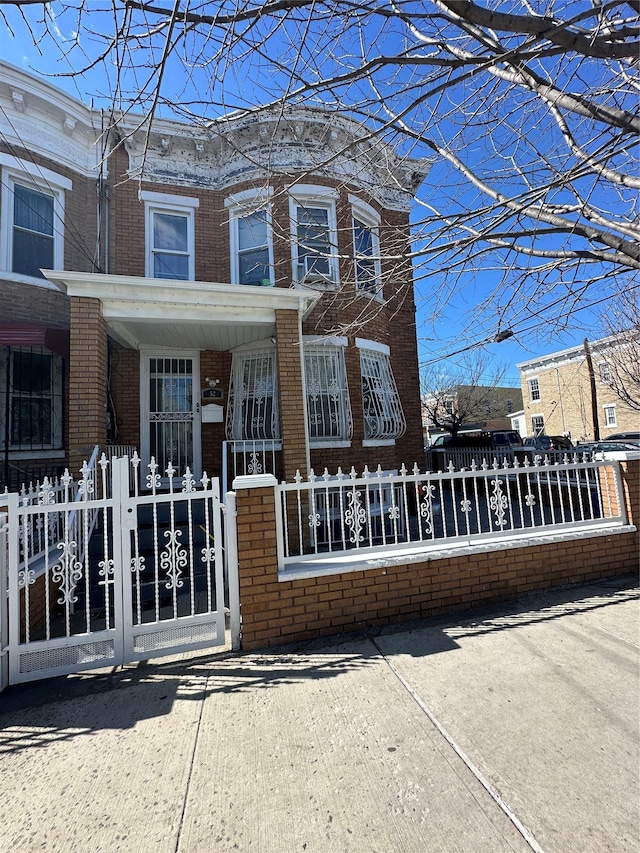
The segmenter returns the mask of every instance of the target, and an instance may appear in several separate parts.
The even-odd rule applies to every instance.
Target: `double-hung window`
[[[541,395],[538,378],[533,378],[528,380],[529,397],[532,402],[541,400]]]
[[[195,270],[194,210],[199,206],[198,198],[176,196],[142,190],[140,197],[145,203],[146,235],[146,276],[154,278],[180,280],[195,280]]]
[[[356,197],[350,195],[349,199],[352,204],[355,281],[358,292],[381,297],[381,269],[379,228],[380,218],[372,208]]]
[[[10,450],[43,450],[60,449],[63,445],[63,361],[60,356],[42,347],[5,347],[0,349],[0,442],[4,447],[7,434]],[[4,420],[8,414],[8,424]]]
[[[231,261],[231,280],[234,284],[258,286],[273,286],[273,250],[270,206],[268,200],[271,191],[263,192],[248,191],[231,196],[225,203],[229,210]]]
[[[545,424],[543,415],[532,415],[532,430],[533,436],[544,435],[545,431]]]
[[[338,255],[335,201],[337,192],[325,187],[300,185],[295,188],[295,194],[291,198],[292,243],[293,247],[294,281],[299,284],[318,287],[325,289],[335,289],[338,285]]]
[[[364,443],[391,443],[406,432],[406,422],[389,360],[389,348],[385,345],[370,341],[356,339],[356,345],[360,350],[360,356],[364,423]]]
[[[615,404],[611,405],[606,405],[602,408],[604,408],[605,425],[609,427],[617,426],[617,421],[616,408]]]
[[[317,446],[334,446],[338,443],[349,443],[352,430],[352,421],[345,367],[344,352],[347,342],[346,338],[336,338],[318,343],[314,341],[304,344],[305,381],[308,425],[310,444]]]
[[[275,348],[271,349],[255,349],[234,353],[233,357],[227,409],[226,434],[228,439],[236,441],[270,441],[280,439],[279,424],[276,361]]]
[[[62,269],[64,265],[64,191],[73,188],[70,180],[47,169],[22,161],[15,157],[0,153],[0,167],[2,182],[1,210],[0,267],[9,272],[43,279],[42,269]]]
[[[600,378],[603,383],[608,384],[612,382],[612,376],[610,364],[607,362],[603,362],[599,364]]]

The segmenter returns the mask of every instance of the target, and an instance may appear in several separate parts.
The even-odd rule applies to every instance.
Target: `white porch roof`
[[[42,270],[43,274],[69,296],[93,297],[100,300],[110,334],[124,346],[137,349],[147,346],[223,351],[274,336],[276,332],[275,310],[294,310],[304,319],[321,296],[319,292],[305,289],[245,286],[209,282],[172,280],[91,273]]]

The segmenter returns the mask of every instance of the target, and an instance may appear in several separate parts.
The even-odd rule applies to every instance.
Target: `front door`
[[[145,467],[153,456],[158,466],[158,473],[164,479],[166,470],[170,463],[179,471],[183,472],[188,467],[197,479],[201,476],[199,352],[157,350],[142,352],[141,387],[141,455]]]

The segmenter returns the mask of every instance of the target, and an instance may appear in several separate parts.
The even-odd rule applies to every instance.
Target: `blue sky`
[[[48,77],[54,84],[86,102],[98,107],[110,105],[112,85],[106,68],[100,65],[81,78],[66,76],[81,60],[81,50],[92,56],[100,44],[100,34],[91,35],[83,31],[83,41],[79,47],[74,42],[74,18],[67,16],[64,20],[54,19],[52,26],[57,32],[58,42],[70,50],[62,55],[47,38],[36,46],[18,11],[4,7],[3,11],[11,29],[0,19],[0,54],[2,58],[20,67]],[[442,285],[432,267],[429,278],[422,281],[418,270],[416,293],[418,312],[419,358],[423,363],[473,346],[480,341],[491,340],[498,329],[497,317],[492,317],[490,312],[473,312],[473,306],[479,304],[495,286],[496,274],[489,269],[461,279],[460,287],[452,294],[436,325],[431,323],[434,300],[434,289]],[[593,308],[581,311],[573,317],[569,328],[551,338],[545,332],[544,313],[540,319],[540,329],[536,330],[536,319],[531,317],[516,326],[524,333],[501,343],[487,343],[486,351],[494,364],[506,367],[508,380],[516,381],[520,378],[515,364],[538,355],[580,344],[586,336],[592,339],[603,335],[598,318],[602,306],[595,304]],[[441,179],[435,167],[427,178],[421,195],[427,199]],[[97,29],[102,15],[94,14],[104,7],[100,0],[89,0],[88,7],[93,16],[90,21],[92,28]],[[25,8],[26,17],[34,22],[42,16],[39,8]],[[245,94],[246,84],[241,86],[237,67],[228,73],[238,76],[235,86]],[[588,302],[597,303],[601,294],[592,290]],[[181,70],[175,67],[177,92],[182,84],[177,82]],[[331,33],[323,35],[329,45]],[[140,70],[139,79],[144,79],[144,71]],[[450,360],[455,363],[459,358],[455,356]],[[39,31],[36,23],[33,31]]]

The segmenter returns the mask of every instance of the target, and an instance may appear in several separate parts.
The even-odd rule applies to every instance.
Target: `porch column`
[[[76,478],[84,460],[88,461],[96,443],[103,450],[106,444],[107,331],[106,323],[102,315],[100,299],[87,297],[72,297],[70,312],[69,417],[69,471]]]
[[[302,476],[307,476],[307,450],[306,417],[302,368],[302,353],[299,318],[297,312],[292,310],[276,310],[277,350],[279,387],[280,413],[284,476],[287,481],[291,480],[299,468]]]

